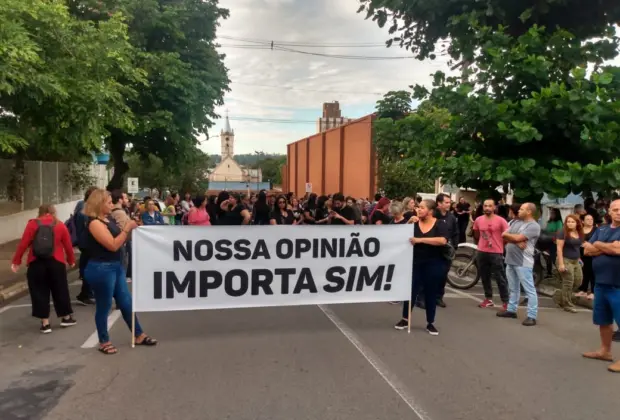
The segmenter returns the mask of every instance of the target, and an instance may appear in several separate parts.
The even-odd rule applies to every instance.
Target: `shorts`
[[[612,325],[614,321],[620,325],[620,288],[607,285],[602,285],[596,284],[594,290],[593,318],[593,322],[595,325],[602,326]]]

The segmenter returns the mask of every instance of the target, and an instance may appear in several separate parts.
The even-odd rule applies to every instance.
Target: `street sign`
[[[130,194],[134,194],[139,192],[139,178],[135,177],[129,177],[128,179],[127,177],[128,187],[128,193]]]
[[[306,183],[305,186],[305,192],[308,193],[312,193],[312,183]]]

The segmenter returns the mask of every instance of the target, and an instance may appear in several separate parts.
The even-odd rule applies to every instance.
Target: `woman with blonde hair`
[[[102,189],[98,189],[92,192],[85,206],[84,213],[89,218],[87,245],[90,258],[85,270],[86,278],[94,291],[96,303],[95,321],[99,340],[99,351],[107,355],[115,354],[119,351],[110,343],[107,320],[114,299],[128,327],[132,326],[132,299],[127,286],[125,271],[122,261],[121,249],[127,240],[129,233],[138,226],[135,221],[128,221],[122,230],[110,216],[113,206],[110,193]],[[137,319],[135,319],[135,344],[152,346],[158,342],[144,333]]]
[[[61,320],[60,327],[69,327],[76,324],[73,314],[68,286],[66,265],[75,266],[75,258],[70,234],[66,226],[56,218],[56,211],[53,205],[47,204],[40,207],[38,217],[29,221],[25,229],[12,261],[12,271],[17,272],[22,262],[23,255],[29,247],[27,278],[29,291],[32,303],[32,316],[41,320],[40,332],[45,334],[53,332],[49,322],[50,307],[49,300],[51,294],[56,314]]]

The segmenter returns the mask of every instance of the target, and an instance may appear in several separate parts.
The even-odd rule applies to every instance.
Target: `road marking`
[[[0,314],[1,314],[9,310],[10,309],[17,308],[21,308],[30,307],[33,305],[29,304],[17,304],[15,305],[8,305],[1,308],[0,309]],[[78,301],[71,301],[72,304],[77,304],[80,302]],[[53,303],[54,302],[50,301],[49,305],[53,305]]]
[[[417,416],[421,420],[430,420],[428,414],[420,407],[402,382],[390,371],[373,351],[362,342],[358,335],[328,307],[321,305],[316,305],[324,314],[340,331],[379,374],[386,382],[401,398],[411,409]]]
[[[99,342],[98,337],[97,330],[91,334],[81,347],[82,348],[93,348],[97,346]],[[116,321],[120,318],[121,314],[119,310],[115,310],[108,316],[108,330],[110,330]]]
[[[462,296],[457,294],[451,293],[447,293],[442,297],[447,298],[457,298],[455,299],[465,298]]]
[[[480,299],[468,293],[455,289],[451,288],[453,287],[446,286],[446,289],[449,290],[454,293],[461,296],[461,297],[470,299],[479,303],[483,301],[483,299]]]

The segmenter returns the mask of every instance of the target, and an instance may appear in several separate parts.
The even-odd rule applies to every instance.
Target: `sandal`
[[[157,340],[147,335],[146,334],[142,340],[143,341],[138,342],[136,339],[135,344],[135,345],[154,346],[158,344]]]
[[[119,350],[110,343],[106,343],[108,344],[101,345],[98,349],[98,351],[106,355],[110,355],[117,354]]]

